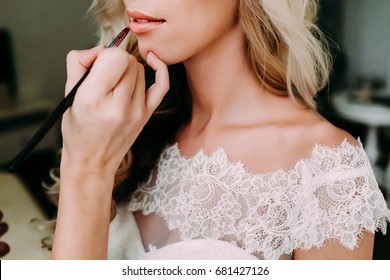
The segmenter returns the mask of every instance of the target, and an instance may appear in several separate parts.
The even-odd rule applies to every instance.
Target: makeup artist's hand
[[[67,69],[68,79],[66,85],[66,93],[74,86],[90,65],[94,64],[90,73],[78,90],[73,105],[64,115],[62,124],[63,142],[62,161],[74,168],[87,168],[91,172],[114,174],[123,158],[168,90],[169,86],[169,79],[167,67],[155,54],[149,52],[146,61],[156,72],[156,82],[145,92],[144,68],[135,58],[119,48],[111,48],[97,47],[90,50],[80,51],[72,51],[67,57]]]
[[[67,93],[78,82],[88,68],[93,64],[91,71],[78,90],[72,105],[63,116],[62,124],[63,144],[60,169],[61,175],[61,183],[56,227],[52,253],[52,259],[107,259],[111,201],[115,173],[125,155],[158,105],[169,88],[169,79],[167,66],[153,54],[149,53],[146,58],[147,62],[156,72],[156,82],[145,93],[144,68],[135,58],[119,48],[108,48],[98,47],[90,50],[72,52],[68,55],[67,62],[68,78],[66,88]]]

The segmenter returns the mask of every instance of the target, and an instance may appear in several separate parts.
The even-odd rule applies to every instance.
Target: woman
[[[62,127],[64,141],[61,162],[61,185],[58,218],[53,248],[53,258],[100,259],[109,258],[178,258],[355,259],[368,259],[372,257],[374,232],[380,228],[385,231],[390,212],[378,187],[361,143],[346,132],[336,128],[315,112],[315,95],[327,82],[330,69],[328,55],[320,33],[314,24],[318,1],[310,0],[164,0],[141,0],[107,1],[95,0],[93,5],[102,30],[102,42],[108,40],[125,25],[129,25],[133,32],[126,51],[101,47],[69,53],[67,92],[93,63],[91,73],[79,89],[73,106],[64,116]],[[112,192],[118,205],[118,212],[110,226]],[[146,80],[143,63],[147,63]]]

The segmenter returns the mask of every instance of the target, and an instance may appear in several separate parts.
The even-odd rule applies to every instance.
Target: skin
[[[64,143],[61,164],[61,189],[57,225],[52,257],[56,259],[105,259],[107,255],[108,232],[111,195],[115,172],[122,159],[169,88],[169,83],[166,65],[183,61],[187,71],[189,84],[193,97],[193,115],[191,121],[179,133],[176,139],[184,156],[190,157],[200,149],[210,153],[223,146],[232,161],[242,160],[248,170],[258,173],[268,172],[283,168],[291,168],[300,159],[310,156],[313,145],[317,143],[334,146],[346,139],[353,144],[358,143],[351,135],[333,126],[314,111],[303,107],[290,98],[277,96],[267,91],[256,78],[248,65],[243,48],[244,41],[241,27],[236,15],[237,0],[164,0],[124,0],[127,10],[137,10],[167,21],[163,25],[145,34],[137,35],[140,53],[150,66],[156,70],[156,82],[145,95],[144,89],[143,68],[132,56],[119,49],[106,49],[99,47],[89,50],[71,52],[68,57],[68,71],[67,92],[78,80],[90,65],[94,63],[91,73],[80,88],[73,105],[64,116],[62,126]],[[365,233],[360,236],[360,246],[354,251],[346,250],[338,241],[328,241],[319,249],[312,249],[308,251],[295,250],[294,259],[372,259],[373,234]],[[136,217],[142,236],[147,236],[148,218],[137,212]]]

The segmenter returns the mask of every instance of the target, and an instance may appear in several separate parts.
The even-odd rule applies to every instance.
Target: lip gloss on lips
[[[132,31],[133,32],[137,34],[142,34],[148,32],[161,25],[166,22],[165,21],[164,19],[159,19],[149,15],[136,11],[128,11],[128,14],[131,19],[130,27]]]

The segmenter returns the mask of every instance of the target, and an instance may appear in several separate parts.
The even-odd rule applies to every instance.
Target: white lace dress
[[[373,174],[370,164],[362,145],[354,146],[346,140],[337,147],[330,147],[318,145],[314,147],[310,158],[301,160],[290,170],[280,170],[265,174],[255,174],[247,171],[242,163],[230,161],[225,151],[221,148],[209,156],[202,151],[190,158],[185,158],[181,154],[177,144],[166,147],[162,153],[155,169],[146,183],[140,185],[128,205],[122,205],[118,210],[118,215],[110,225],[109,258],[115,259],[291,259],[294,248],[308,249],[321,246],[328,239],[336,239],[349,250],[358,247],[360,233],[364,230],[371,232],[379,230],[386,231],[386,223],[390,218],[390,212]],[[149,237],[142,237],[132,214],[136,211],[141,211],[145,215],[151,215],[157,222]],[[147,238],[148,249],[143,249]]]

